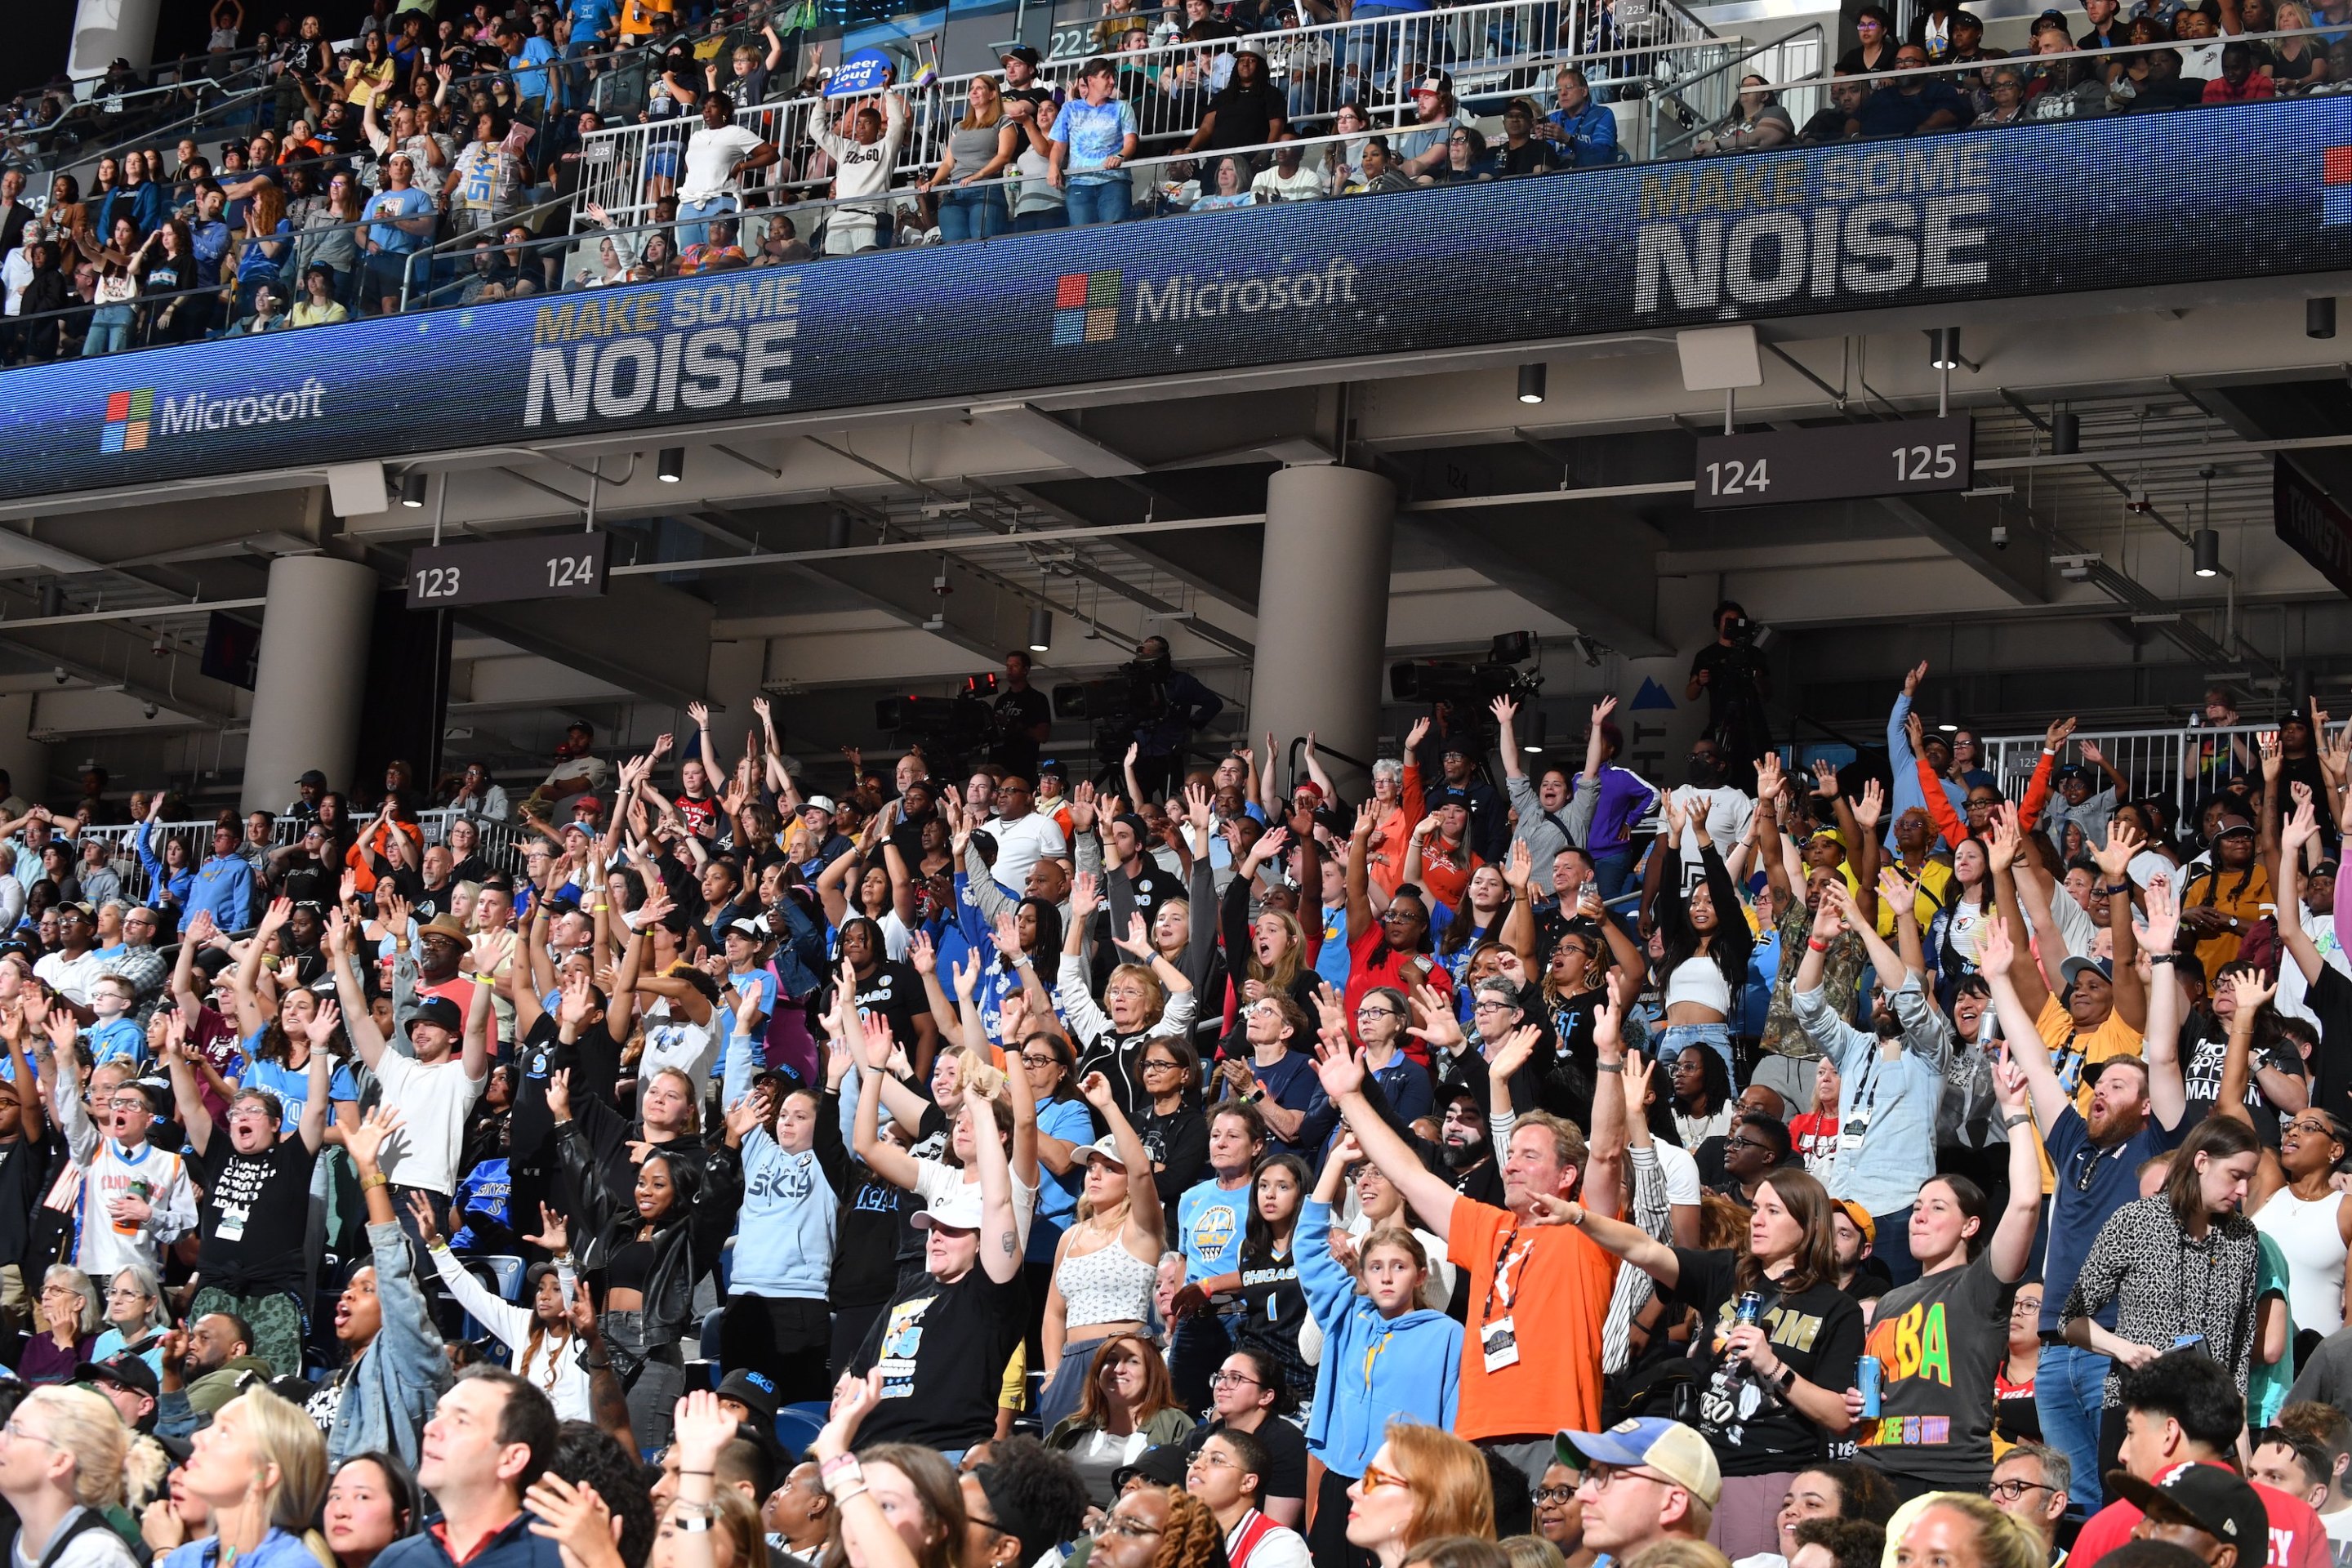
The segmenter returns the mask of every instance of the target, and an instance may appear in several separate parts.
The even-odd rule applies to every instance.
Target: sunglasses
[[[1410,1483],[1406,1479],[1378,1465],[1368,1463],[1360,1479],[1361,1490],[1366,1494],[1390,1487],[1410,1489]]]

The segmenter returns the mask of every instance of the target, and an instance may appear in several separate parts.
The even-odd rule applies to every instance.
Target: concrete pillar
[[[9,776],[11,791],[27,802],[41,803],[47,800],[51,746],[30,738],[36,723],[37,694],[23,693],[0,696],[0,766]]]
[[[1313,728],[1335,780],[1360,795],[1367,773],[1330,752],[1371,760],[1379,730],[1395,502],[1392,483],[1377,474],[1339,466],[1286,468],[1269,479],[1249,731],[1253,737],[1272,731],[1281,749]]]
[[[277,811],[296,796],[295,782],[305,770],[319,768],[340,791],[352,786],[366,681],[373,603],[379,585],[375,574],[364,565],[325,556],[284,556],[274,561],[270,568],[241,796],[243,809]]]
[[[114,58],[127,58],[134,68],[143,71],[151,65],[161,0],[78,0],[67,74],[76,81],[103,76]]]

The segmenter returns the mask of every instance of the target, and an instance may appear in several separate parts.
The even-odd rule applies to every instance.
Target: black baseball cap
[[[2261,1496],[2244,1478],[2220,1464],[2193,1461],[2179,1464],[2152,1484],[2121,1470],[2110,1471],[2105,1479],[2111,1495],[2121,1497],[2150,1514],[2166,1506],[2184,1515],[2221,1543],[2235,1545],[2242,1562],[2267,1561],[2270,1521]]]
[[[152,1398],[159,1397],[159,1381],[156,1373],[140,1354],[124,1351],[100,1363],[78,1363],[74,1372],[74,1381],[78,1383],[109,1382]]]
[[[1033,47],[1024,44],[1003,51],[999,60],[1020,59],[1034,68],[1042,64],[1042,57],[1039,51]]]
[[[715,1391],[719,1398],[736,1401],[758,1416],[764,1425],[773,1426],[778,1408],[778,1394],[772,1381],[764,1374],[751,1370],[739,1368],[727,1373]]]

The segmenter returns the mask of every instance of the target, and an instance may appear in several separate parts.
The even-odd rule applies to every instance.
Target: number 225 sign
[[[1968,489],[1972,484],[1972,423],[1965,416],[1941,418],[1837,425],[1700,437],[1696,447],[1694,504],[1697,510],[1727,509]]]
[[[410,557],[407,571],[407,608],[432,609],[549,598],[601,596],[605,591],[610,534],[569,532],[558,534],[419,548]]]

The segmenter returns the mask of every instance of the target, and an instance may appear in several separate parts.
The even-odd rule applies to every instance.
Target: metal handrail
[[[513,876],[522,871],[524,843],[535,836],[514,822],[498,822],[447,806],[417,812],[414,818],[425,847],[446,844],[451,824],[466,816],[477,826],[479,856],[496,870]],[[68,842],[79,858],[79,845],[92,838],[116,846],[117,859],[110,868],[122,877],[124,892],[143,898],[153,890],[147,871],[133,847],[142,824],[83,825]],[[149,845],[160,863],[164,841],[177,840],[189,847],[191,869],[203,861],[215,821],[211,818],[154,823]],[[276,849],[298,842],[314,818],[276,815],[269,848]],[[348,825],[353,830],[365,828],[365,820],[354,820]],[[245,843],[240,817],[240,848]]]
[[[1790,35],[1754,46],[1685,81],[1674,84],[1650,100],[1649,158],[1654,161],[1675,155],[1675,150],[1690,145],[1703,132],[1702,126],[1688,127],[1682,134],[1662,144],[1658,141],[1657,105],[1666,97],[1687,102],[1687,95],[1710,80],[1737,70],[1769,51],[1777,55],[1791,44],[1810,37],[1818,49],[1827,41],[1823,26],[1817,21]],[[1718,123],[1722,115],[1702,115],[1702,125]],[[1810,81],[1820,75],[1818,71],[1805,79]]]
[[[2091,742],[2098,746],[2115,770],[2143,793],[2137,798],[2168,799],[2177,816],[2235,778],[2261,778],[2258,736],[2277,725],[2242,723],[2232,726],[2180,725],[2075,731],[2069,743]],[[1978,737],[1985,765],[2004,795],[2019,798],[2040,761],[2046,736],[2036,731],[2029,734]],[[2182,771],[2182,761],[2191,749],[2214,741],[2223,742],[2216,764],[2192,777]],[[2242,763],[2234,753],[2242,743],[2248,761]]]
[[[1457,97],[1466,100],[1513,92],[1512,76],[1559,67],[1626,65],[1634,80],[1654,77],[1644,65],[1677,49],[1726,43],[1711,33],[1694,38],[1661,38],[1605,49],[1525,47],[1517,41],[1548,34],[1561,40],[1606,36],[1613,25],[1605,7],[1590,0],[1482,0],[1479,4],[1362,21],[1335,22],[1222,38],[1160,45],[1111,57],[1115,63],[1158,78],[1166,71],[1248,49],[1267,58],[1270,81],[1285,82],[1295,57],[1319,49],[1334,63],[1354,50],[1377,52],[1399,65],[1441,32],[1500,34],[1513,40],[1509,50],[1468,63],[1439,61],[1455,79]],[[643,165],[656,146],[682,147],[695,122],[676,117],[667,121],[606,128],[583,138],[583,148],[611,142],[620,148],[593,179],[584,174],[580,196],[615,213],[634,214],[652,205],[642,199]],[[950,117],[946,110],[982,71],[942,78],[908,99],[910,122],[895,175],[917,173],[938,163]],[[810,121],[841,108],[843,100],[799,98],[738,108],[735,120],[781,145],[801,145]],[[1188,107],[1192,115],[1181,127],[1139,127],[1147,141],[1191,133],[1211,94],[1189,91],[1157,100]],[[1407,127],[1414,111],[1409,99],[1366,111],[1377,130]],[[1652,1],[1700,28],[1706,25],[1671,0]],[[1297,117],[1300,123],[1328,120],[1337,107]],[[1541,25],[1547,16],[1558,19],[1555,28]]]

